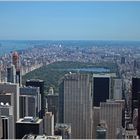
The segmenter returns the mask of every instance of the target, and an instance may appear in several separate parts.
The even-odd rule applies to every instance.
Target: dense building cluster
[[[25,51],[19,55],[17,52],[1,57],[1,71],[0,94],[0,138],[7,139],[50,139],[118,139],[116,138],[123,139],[135,139],[140,137],[140,100],[139,93],[140,95],[139,60],[138,62],[139,56],[138,54],[139,48],[135,49],[132,47],[115,48],[111,47],[88,47],[88,49],[77,47],[64,47],[60,44],[52,47],[35,47],[30,51]],[[74,61],[98,63],[105,63],[112,62],[116,64],[118,69],[116,73],[91,73],[93,74],[76,72],[76,73],[70,72],[59,80],[59,93],[54,93],[53,89],[51,86],[46,97],[44,91],[44,81],[40,79],[31,79],[27,80],[25,85],[22,85],[22,75],[32,70],[42,66],[47,65],[56,61]]]

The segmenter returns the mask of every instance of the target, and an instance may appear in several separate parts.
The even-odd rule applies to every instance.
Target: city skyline
[[[101,1],[99,2],[95,1],[69,2],[62,2],[55,1],[51,2],[47,1],[41,2],[4,2],[0,1],[0,16],[1,20],[0,25],[1,29],[0,34],[0,40],[133,40],[140,41],[140,19],[138,18],[140,11],[140,2],[131,2],[133,1],[125,2],[105,2]]]
[[[12,46],[12,42],[20,48],[21,42],[29,47],[22,50],[4,53],[0,58],[0,128],[0,138],[9,139],[17,138],[18,139],[36,139],[40,138],[44,140],[48,138],[61,140],[66,138],[81,139],[93,138],[96,139],[109,139],[111,138],[118,139],[140,138],[140,132],[139,126],[140,122],[140,104],[139,95],[140,91],[139,87],[140,79],[140,47],[139,43],[123,42],[114,42],[78,41],[72,42],[74,41],[51,41],[48,43],[44,43],[47,41],[3,41],[4,42],[9,42],[8,48]],[[2,43],[0,47],[2,51],[7,47]]]

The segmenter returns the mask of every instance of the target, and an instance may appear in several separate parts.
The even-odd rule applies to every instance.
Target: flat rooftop
[[[39,135],[30,134],[26,135],[22,138],[25,139],[39,139],[43,140],[48,139],[53,139],[62,140],[62,136],[58,136],[54,135],[54,136],[40,135]]]
[[[43,139],[41,140],[46,139],[58,139],[58,140],[62,139],[62,136],[47,136],[39,135],[34,139]]]
[[[97,74],[93,74],[93,77],[102,77],[100,78],[104,77],[102,78],[106,77],[104,78],[109,77],[107,78],[112,77],[116,77],[116,73],[101,73]]]
[[[20,119],[15,123],[19,123],[30,124],[40,124],[42,121],[42,119],[35,118],[33,119],[26,119],[22,118]]]
[[[31,80],[27,80],[27,82],[45,82],[43,80],[39,79],[29,79]]]

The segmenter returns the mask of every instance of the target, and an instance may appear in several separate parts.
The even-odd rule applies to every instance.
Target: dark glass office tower
[[[131,107],[132,111],[131,115],[133,118],[133,113],[135,108],[138,108],[138,115],[137,130],[138,135],[140,138],[140,78],[132,78],[132,106]]]
[[[109,99],[110,87],[110,77],[93,77],[93,106],[97,106],[98,107],[100,106],[100,102],[106,102],[107,99]]]
[[[137,134],[139,137],[140,139],[140,95],[139,97],[138,109],[138,113],[137,126]]]
[[[61,81],[59,85],[59,123],[64,123],[64,114],[63,116],[64,112],[64,81]]]
[[[44,90],[44,81],[42,80],[27,80],[26,82],[26,86],[39,87],[40,88],[41,100],[41,112],[39,113],[39,117],[42,118],[43,118],[43,117],[45,114],[45,103]]]
[[[133,115],[133,110],[136,108],[138,108],[138,96],[140,93],[140,78],[132,78],[132,117]]]

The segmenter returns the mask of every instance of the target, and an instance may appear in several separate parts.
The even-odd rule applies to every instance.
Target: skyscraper
[[[113,79],[113,99],[117,100],[121,100],[122,98],[122,80],[120,79]]]
[[[20,86],[22,83],[22,76],[20,66],[20,58],[18,53],[16,52],[15,51],[12,55],[12,62],[15,67],[16,71],[16,84],[17,82]]]
[[[14,117],[15,123],[19,118],[19,85],[14,83],[0,83],[0,93],[1,97],[0,98],[0,102],[6,102],[4,103],[8,102],[12,104],[9,104],[14,107],[14,115],[15,119]]]
[[[100,74],[96,75],[94,73],[93,78],[93,106],[97,106],[98,107],[100,106],[100,102],[104,102],[108,99],[110,98],[110,76],[106,75],[98,75]]]
[[[132,111],[131,116],[133,121],[134,111],[137,107],[138,108],[138,112],[137,127],[137,133],[140,138],[140,78],[132,78],[132,106],[131,109],[132,109],[131,113]]]
[[[12,106],[8,103],[4,104],[5,103],[1,102],[0,107],[2,122],[3,134],[2,139],[15,139],[15,129],[14,114],[14,107]]]
[[[10,65],[7,69],[7,82],[16,83],[16,70],[14,65]]]
[[[138,99],[139,101],[140,89],[140,78],[132,78],[132,106],[131,107],[132,111],[130,112],[132,112],[131,117],[133,117],[133,112],[135,108],[138,108],[138,103],[139,105],[138,101],[139,103]]]
[[[52,112],[46,112],[44,118],[44,130],[45,134],[49,136],[53,136],[54,134],[54,114],[53,116]]]
[[[92,135],[92,139],[96,139],[96,131],[98,124],[99,126],[100,120],[100,107],[93,107],[93,126],[92,130],[93,128]]]
[[[122,127],[125,128],[125,121],[126,123],[125,116],[125,108],[126,110],[125,105],[125,100],[115,100],[116,103],[120,103],[121,104],[122,116]],[[122,130],[120,128],[117,130]]]
[[[41,96],[41,110],[39,115],[40,119],[41,117],[42,119],[45,114],[45,103],[44,90],[44,81],[42,80],[27,80],[26,82],[26,86],[39,87],[40,92]]]
[[[15,51],[12,55],[12,62],[16,69],[16,71],[19,71],[20,67],[19,54],[16,52]]]
[[[107,139],[113,139],[117,138],[117,130],[118,128],[122,128],[122,104],[120,103],[118,103],[114,101],[109,100],[106,102],[101,102],[100,105],[101,108],[100,113],[100,121],[104,121],[107,125]]]
[[[0,109],[3,125],[3,138],[5,139],[9,138],[7,139],[14,139],[15,137],[15,124],[17,116],[17,109],[16,105],[17,105],[15,102],[15,94],[11,93],[0,93]]]
[[[24,118],[26,116],[31,116],[35,117],[39,116],[39,113],[41,109],[41,96],[39,92],[39,87],[20,87],[20,98],[19,96],[20,104],[20,118]]]
[[[140,95],[138,95],[138,112],[137,125],[137,134],[139,137],[140,139]],[[139,92],[139,94],[140,94],[140,93]]]
[[[58,121],[58,94],[48,94],[47,97],[47,102],[48,112],[52,112],[54,115],[54,123],[56,124]]]
[[[59,119],[60,123],[72,124],[71,125],[72,135],[72,139],[91,139],[92,137],[92,77],[89,75],[77,73],[77,74],[72,73],[74,74],[69,74],[65,75],[63,79],[61,81],[59,87],[60,85],[59,94]]]

